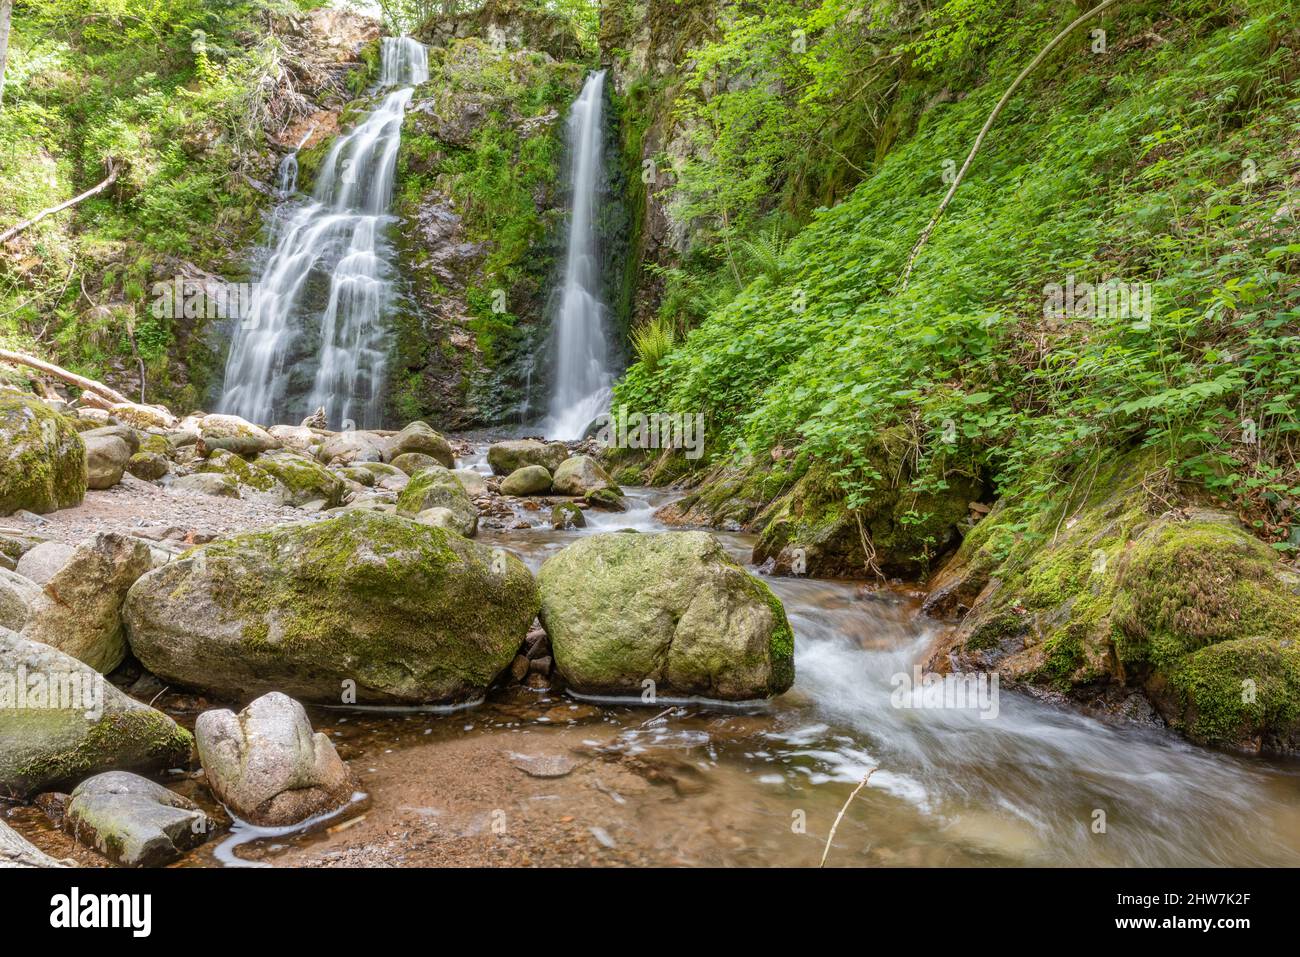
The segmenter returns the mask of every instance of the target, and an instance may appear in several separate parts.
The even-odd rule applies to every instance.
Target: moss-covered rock
[[[451,470],[436,465],[422,470],[414,475],[399,494],[396,504],[398,515],[415,516],[432,508],[445,508],[455,516],[457,532],[471,538],[477,531],[478,511],[465,488]]]
[[[764,698],[788,690],[794,679],[793,637],[782,606],[768,587],[735,563],[711,535],[701,532],[654,534],[603,534],[584,538],[545,561],[539,574],[542,615],[561,675],[580,693],[642,695],[647,681],[653,682],[656,696],[691,695],[727,700]]]
[[[504,550],[476,545],[453,533],[403,518],[349,509],[328,520],[273,527],[203,546],[141,578],[130,591],[124,610],[131,648],[145,666],[163,679],[233,699],[274,690],[311,702],[342,703],[353,693],[358,704],[450,702],[477,697],[513,657],[539,607],[533,578],[522,562]]]
[[[0,794],[21,799],[51,788],[73,784],[90,775],[112,769],[154,770],[189,764],[192,736],[166,715],[126,696],[90,667],[49,646],[0,629]],[[39,676],[46,689],[57,683],[64,694],[35,701],[32,676]],[[26,707],[17,707],[14,699],[20,679],[27,682]]]
[[[0,514],[7,515],[19,510],[44,513],[74,506],[82,502],[86,489],[85,446],[77,430],[68,419],[55,412],[37,398],[16,393],[0,394]]]
[[[334,507],[341,503],[345,490],[343,482],[334,474],[320,465],[308,454],[292,450],[280,450],[259,455],[252,464],[253,468],[270,476],[285,490],[282,497],[285,504],[300,506],[312,501],[324,501],[327,507]]]
[[[164,454],[154,451],[141,451],[132,455],[127,464],[126,470],[135,477],[147,481],[156,481],[166,475],[170,469],[169,461]]]
[[[1300,741],[1294,732],[1300,697],[1291,645],[1300,635],[1300,578],[1226,512],[1192,506],[1168,509],[1168,495],[1153,495],[1157,470],[1149,456],[1138,452],[1089,462],[1052,492],[1031,491],[1005,499],[967,535],[963,546],[933,582],[926,607],[935,614],[966,614],[959,627],[933,650],[930,666],[997,669],[1005,680],[1047,686],[1079,698],[1092,698],[1105,689],[1145,693],[1166,721],[1196,741],[1244,748],[1295,751]]]

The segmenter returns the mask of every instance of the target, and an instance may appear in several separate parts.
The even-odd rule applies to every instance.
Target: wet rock
[[[145,481],[156,481],[168,473],[170,464],[166,456],[156,452],[137,452],[128,460],[126,468],[132,475]]]
[[[562,502],[553,507],[551,513],[551,524],[555,529],[560,530],[585,527],[587,523],[582,509],[572,502]]]
[[[73,506],[81,502],[86,489],[85,446],[80,436],[67,418],[52,411],[35,397],[16,393],[2,393],[0,397],[0,461],[5,465],[0,471],[0,514],[9,514],[22,510],[43,513]]]
[[[111,672],[125,658],[126,648],[119,609],[133,583],[154,566],[149,546],[138,539],[116,533],[101,533],[77,545],[64,563],[45,581],[32,600],[27,623],[21,632],[25,637],[57,648],[103,673]]]
[[[487,458],[494,474],[501,476],[506,476],[520,468],[530,465],[540,465],[553,475],[568,456],[568,448],[562,443],[554,442],[546,443],[533,439],[505,441],[494,443],[489,447]]]
[[[555,754],[533,755],[513,753],[509,756],[511,764],[531,777],[547,779],[567,776],[578,767],[578,761],[567,755]]]
[[[466,537],[472,537],[477,531],[478,511],[466,491],[451,470],[438,466],[423,469],[412,477],[397,499],[397,511],[399,515],[415,516],[431,508],[444,508],[452,512],[455,519],[455,530]]]
[[[553,489],[556,494],[583,497],[602,489],[612,489],[618,493],[618,487],[613,483],[608,474],[592,457],[584,455],[578,455],[566,459],[559,467],[554,476]]]
[[[499,492],[503,495],[520,497],[531,495],[544,494],[550,490],[552,484],[551,475],[545,467],[538,465],[528,465],[511,472],[501,483]]]
[[[203,843],[210,830],[209,819],[194,803],[160,785],[134,774],[116,771],[96,775],[80,783],[73,791],[67,804],[64,828],[81,843],[96,850],[116,863],[130,867],[160,867],[175,861],[186,851]]]
[[[9,868],[60,868],[66,865],[45,854],[21,836],[2,820],[0,820],[0,869]]]
[[[240,498],[239,484],[235,479],[225,473],[201,472],[177,478],[169,487],[177,490],[218,497],[233,498]]]
[[[515,681],[523,681],[529,672],[529,659],[521,655],[517,655],[511,665],[511,674]]]
[[[695,695],[728,700],[746,700],[779,694],[789,688],[794,678],[793,637],[780,602],[765,585],[736,564],[712,536],[700,532],[629,535],[612,532],[585,538],[547,559],[538,575],[542,601],[541,620],[549,635],[557,669],[570,686],[581,692],[608,694],[641,694],[644,680],[652,680],[659,695]]]
[[[400,431],[389,438],[385,445],[385,461],[392,461],[403,454],[418,453],[430,456],[438,464],[449,469],[454,468],[454,459],[451,447],[447,440],[424,422],[417,421],[409,424]]]
[[[195,729],[197,747],[210,789],[239,817],[259,826],[284,827],[343,806],[354,793],[350,773],[326,735],[313,732],[302,705],[282,693],[272,692],[257,699],[237,715],[228,710],[209,711],[199,716]]]
[[[131,588],[124,611],[131,648],[144,666],[167,682],[233,698],[277,689],[306,701],[338,704],[352,687],[360,704],[419,703],[462,700],[479,695],[512,660],[538,609],[535,585],[526,565],[504,550],[477,545],[457,535],[404,518],[348,509],[324,520],[282,525],[212,543],[144,576]]]
[[[116,769],[153,770],[188,763],[192,738],[168,716],[126,696],[90,667],[56,649],[0,629],[0,694],[16,695],[20,677],[29,681],[24,707],[0,707],[0,795],[22,799],[62,784],[71,784],[97,772]],[[58,684],[54,697],[44,696],[44,707],[33,694],[35,687],[51,687]],[[31,684],[32,676],[39,676],[38,685]]]

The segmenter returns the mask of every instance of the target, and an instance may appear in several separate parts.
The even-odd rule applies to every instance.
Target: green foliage
[[[632,343],[637,361],[646,369],[653,372],[671,351],[675,344],[675,333],[671,324],[660,317],[654,317],[649,322],[632,332]]]
[[[725,272],[745,283],[734,299],[716,307],[666,359],[632,367],[615,397],[633,408],[706,412],[713,461],[739,449],[798,448],[799,460],[831,462],[851,504],[870,492],[870,437],[900,425],[914,437],[915,474],[984,473],[1002,489],[1042,473],[1032,467],[1049,461],[1059,475],[1094,449],[1149,445],[1175,477],[1228,498],[1280,549],[1300,528],[1291,504],[1300,493],[1296,454],[1300,387],[1295,359],[1300,311],[1291,146],[1300,127],[1300,13],[1278,0],[1248,2],[1231,18],[1203,3],[1177,3],[1179,18],[1150,40],[1150,19],[1172,11],[1136,5],[1103,22],[1113,37],[1145,38],[1098,57],[1089,53],[1085,33],[1022,88],[996,125],[902,295],[895,290],[907,254],[947,188],[944,160],[960,162],[1008,82],[1072,13],[1047,5],[961,2],[945,4],[907,48],[918,60],[896,103],[932,103],[911,136],[893,141],[869,176],[842,202],[815,210],[811,221],[779,255],[755,254],[755,226],[720,230],[712,248],[716,272],[685,265],[676,289],[701,288]],[[788,180],[800,140],[767,154],[764,136],[748,140],[769,174],[705,196],[745,151],[728,143],[706,140],[713,168],[684,176],[679,195],[698,215],[743,211],[753,225],[759,183]],[[1151,315],[1047,315],[1048,286],[1074,281],[1151,284]],[[739,129],[714,105],[693,108],[716,116],[708,131]],[[756,80],[741,92],[752,101],[781,86]],[[939,95],[964,76],[963,98]],[[728,33],[726,52],[740,57],[739,34]],[[773,38],[755,21],[750,34]]]

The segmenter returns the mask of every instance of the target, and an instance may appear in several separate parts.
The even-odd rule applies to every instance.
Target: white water
[[[349,133],[337,138],[320,168],[312,198],[276,221],[268,241],[271,253],[252,297],[248,316],[237,325],[227,362],[220,410],[263,424],[296,420],[323,406],[332,427],[371,427],[379,425],[386,359],[385,320],[394,295],[390,272],[390,250],[383,235],[393,188],[402,121],[416,85],[428,79],[427,51],[420,43],[406,38],[384,38],[380,85],[388,91],[380,105]],[[282,170],[282,188],[296,186],[297,160]]]
[[[570,165],[571,212],[559,305],[552,325],[552,348],[555,360],[553,385],[546,418],[541,427],[548,436],[565,440],[580,438],[587,424],[609,408],[612,381],[605,327],[605,307],[599,296],[599,266],[596,230],[597,194],[603,178],[602,146],[604,70],[591,74],[571,110],[567,128]]]

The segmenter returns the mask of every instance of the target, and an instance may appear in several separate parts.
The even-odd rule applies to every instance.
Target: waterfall
[[[262,424],[296,420],[323,406],[332,427],[371,427],[379,425],[387,350],[385,318],[395,295],[390,273],[391,251],[383,234],[393,187],[402,122],[415,85],[428,79],[427,49],[411,38],[383,39],[380,86],[388,91],[380,104],[349,133],[337,137],[320,167],[311,199],[277,216],[268,239],[266,264],[254,289],[249,309],[234,331],[219,409]],[[294,188],[297,170],[296,158],[282,169],[282,187]]]
[[[589,76],[571,111],[567,126],[571,211],[558,306],[552,322],[553,384],[543,428],[547,435],[560,439],[580,438],[585,427],[600,414],[608,411],[612,383],[605,326],[605,308],[599,296],[600,279],[596,230],[597,195],[603,181],[603,97],[605,74],[603,70]]]

